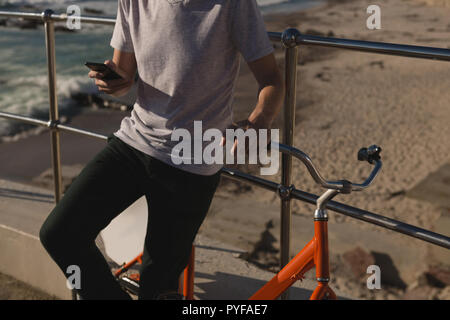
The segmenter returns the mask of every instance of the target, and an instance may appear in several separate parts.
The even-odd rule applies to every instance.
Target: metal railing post
[[[56,86],[56,70],[55,63],[56,65],[55,52],[55,41],[54,22],[50,19],[54,11],[47,9],[42,14],[42,18],[44,22],[45,35],[48,76],[49,98],[49,120],[51,144],[51,151],[53,174],[54,181],[55,201],[57,203],[59,202],[62,196],[62,179],[61,170],[60,147],[60,135],[58,129],[55,125],[59,122],[59,117],[57,97]]]
[[[59,122],[59,115],[56,85],[56,68],[55,45],[55,38],[54,23],[51,19],[53,11],[47,8],[42,14],[42,18],[44,22],[46,50],[48,78],[49,98],[49,123],[50,131],[51,153],[52,164],[54,184],[55,203],[58,204],[62,197],[62,178],[61,165],[60,134],[57,125]],[[77,300],[77,294],[75,290],[72,290],[72,300]]]
[[[298,53],[298,49],[296,41],[297,35],[300,34],[298,30],[290,28],[284,31],[282,35],[282,42],[285,47],[285,76],[286,92],[284,112],[283,143],[292,147],[293,142],[295,123],[296,95],[297,69]],[[280,192],[281,200],[281,216],[280,239],[280,268],[282,268],[291,260],[291,200],[289,192]],[[282,179],[281,184],[285,191],[290,189],[292,181],[292,156],[287,154],[282,154]],[[289,291],[281,295],[281,299],[285,300],[289,298]]]

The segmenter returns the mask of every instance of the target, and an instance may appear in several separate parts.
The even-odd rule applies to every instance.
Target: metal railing
[[[268,32],[269,37],[272,41],[281,42],[285,49],[285,72],[286,94],[284,112],[283,144],[280,144],[282,155],[282,162],[281,183],[275,182],[227,168],[222,169],[222,175],[228,178],[251,183],[279,194],[281,200],[280,261],[281,267],[287,264],[291,257],[291,199],[297,199],[314,205],[318,196],[294,188],[292,184],[292,153],[288,151],[293,145],[297,83],[297,67],[299,46],[304,45],[320,46],[399,56],[440,60],[450,61],[450,50],[448,49],[386,43],[323,37],[302,34],[296,29],[290,28],[281,33],[277,32]],[[60,152],[60,130],[106,140],[106,136],[61,124],[59,120],[56,90],[54,23],[68,20],[68,14],[56,14],[51,10],[46,10],[42,13],[31,13],[0,11],[0,17],[17,18],[39,20],[43,22],[45,30],[50,105],[48,122],[24,116],[4,112],[0,112],[0,117],[50,128],[55,200],[57,204],[60,200],[62,195],[62,182]],[[445,236],[367,211],[334,201],[330,201],[326,208],[350,217],[389,229],[445,248],[450,249],[450,238]],[[80,23],[115,25],[115,19],[92,17],[80,17]],[[287,293],[282,298],[288,298]]]

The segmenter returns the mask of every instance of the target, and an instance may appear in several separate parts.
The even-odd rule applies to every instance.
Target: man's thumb
[[[116,69],[116,67],[113,61],[111,60],[107,60],[103,63],[108,66],[114,70]]]

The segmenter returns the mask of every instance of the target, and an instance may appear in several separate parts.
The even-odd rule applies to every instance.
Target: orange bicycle
[[[370,162],[374,167],[370,175],[362,184],[356,184],[346,180],[332,181],[325,180],[317,169],[308,155],[295,148],[280,144],[275,145],[282,152],[290,155],[302,161],[315,181],[327,190],[316,200],[317,207],[314,213],[314,237],[287,265],[259,290],[251,296],[249,300],[273,300],[277,298],[297,281],[303,279],[305,273],[315,267],[316,273],[317,286],[310,298],[312,300],[337,299],[336,294],[328,285],[330,277],[328,243],[328,231],[327,227],[328,217],[326,209],[327,203],[339,194],[349,194],[353,191],[361,191],[368,187],[373,181],[382,167],[382,162],[380,156],[381,148],[375,145],[359,150],[358,155],[358,160]],[[123,288],[132,293],[137,295],[139,288],[139,274],[125,275],[127,271],[136,264],[141,263],[142,253],[136,258],[120,267],[114,274]],[[194,299],[194,246],[193,246],[189,263],[184,271],[183,292],[184,299]],[[279,193],[289,194],[293,187],[288,188],[279,185]]]

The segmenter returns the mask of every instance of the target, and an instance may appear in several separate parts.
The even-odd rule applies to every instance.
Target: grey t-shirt
[[[172,148],[179,143],[171,140],[172,130],[180,128],[187,129],[193,136],[194,130],[194,121],[202,121],[202,130],[217,128],[223,132],[232,122],[232,103],[235,83],[240,67],[239,52],[248,63],[273,52],[261,14],[255,0],[119,0],[117,19],[110,46],[121,51],[135,53],[139,77],[137,84],[137,99],[130,116],[123,119],[120,128],[114,135],[133,147],[168,164],[196,174],[211,175],[221,169],[222,165],[218,164],[174,164],[171,158]]]

